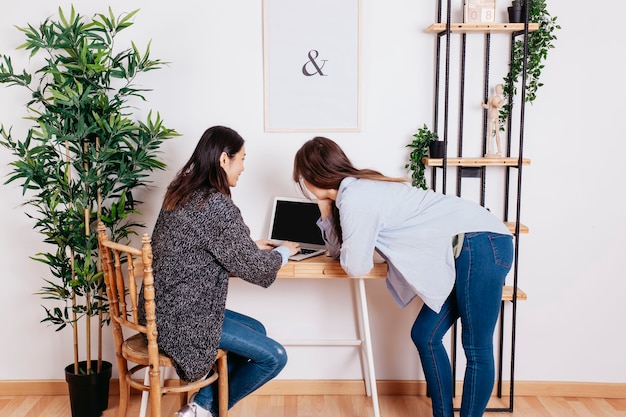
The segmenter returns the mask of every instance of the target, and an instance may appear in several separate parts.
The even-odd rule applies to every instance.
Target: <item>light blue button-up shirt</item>
[[[318,222],[331,256],[340,259],[341,265],[348,275],[357,276],[368,273],[373,267],[373,255],[375,248],[388,264],[387,286],[397,304],[403,308],[417,295],[435,312],[439,311],[453,288],[455,277],[455,268],[452,238],[461,233],[484,231],[511,235],[503,222],[479,204],[455,196],[445,195],[414,187],[407,183],[367,180],[348,177],[341,182],[336,201],[339,210],[343,241],[340,245],[333,227],[334,219],[330,216]]]

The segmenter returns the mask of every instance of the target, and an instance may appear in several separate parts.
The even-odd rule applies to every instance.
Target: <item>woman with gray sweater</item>
[[[244,169],[245,146],[242,137],[232,129],[216,125],[205,131],[191,157],[167,188],[166,195],[152,235],[159,347],[174,360],[179,377],[187,382],[207,377],[214,362],[218,347],[228,351],[229,375],[229,408],[276,376],[286,365],[287,357],[284,347],[267,336],[264,327],[259,320],[225,309],[229,279],[234,276],[265,288],[272,284],[280,267],[286,263],[289,256],[299,252],[299,246],[291,241],[279,246],[268,240],[253,241],[239,210],[231,199],[230,187],[234,187]],[[179,410],[177,415],[183,417],[217,417],[217,392],[214,384],[200,390],[191,402]]]

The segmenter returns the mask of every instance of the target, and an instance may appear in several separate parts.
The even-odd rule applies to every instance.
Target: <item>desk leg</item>
[[[363,277],[356,279],[356,298],[358,306],[358,316],[360,331],[361,345],[362,363],[367,395],[372,397],[373,407],[375,417],[380,417],[380,413],[378,399],[372,347],[372,343],[365,287],[365,283]]]
[[[148,401],[149,399],[149,392],[147,391],[143,391],[142,394],[140,410],[139,417],[146,417]],[[146,367],[145,370],[144,384],[149,386],[149,367]]]

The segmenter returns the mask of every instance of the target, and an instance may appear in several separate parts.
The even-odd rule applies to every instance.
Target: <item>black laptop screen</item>
[[[271,234],[272,239],[293,241],[294,242],[324,245],[324,241],[319,228],[316,223],[320,216],[320,212],[317,203],[313,202],[309,202],[277,200]]]

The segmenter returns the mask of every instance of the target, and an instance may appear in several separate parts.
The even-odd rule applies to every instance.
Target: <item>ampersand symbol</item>
[[[320,67],[316,61],[317,57],[318,59],[319,54],[317,50],[312,50],[308,52],[309,60],[303,65],[302,69],[302,73],[306,76],[312,76],[318,74],[322,76],[326,76],[322,71],[322,69],[327,61],[328,60],[321,60],[322,63]],[[307,69],[307,64],[311,64],[315,67],[316,71],[310,73]],[[315,56],[312,55],[314,52]]]

